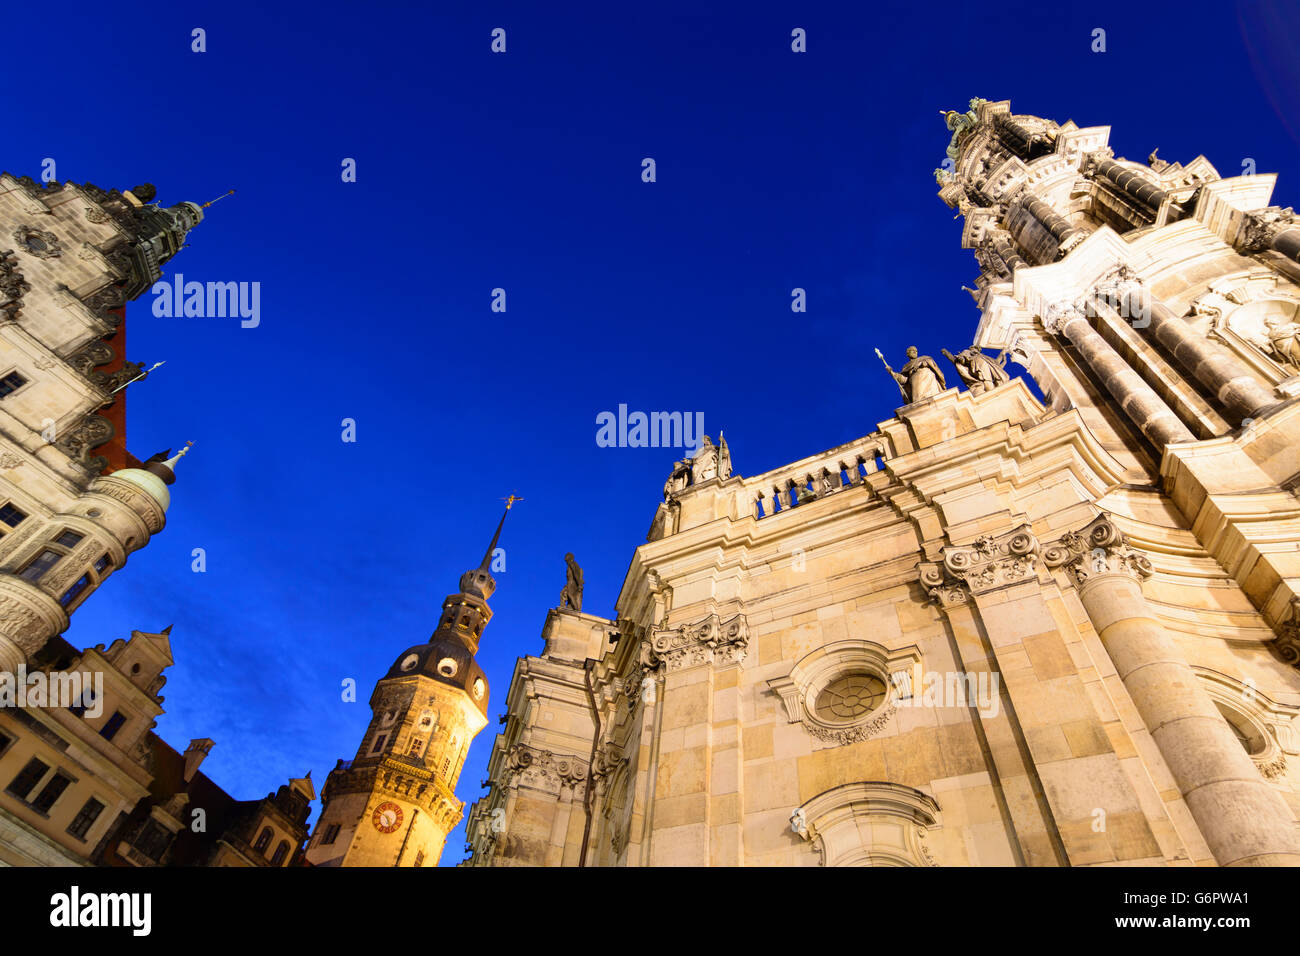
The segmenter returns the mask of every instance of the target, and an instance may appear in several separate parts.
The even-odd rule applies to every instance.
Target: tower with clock
[[[353,760],[340,760],[322,788],[323,809],[307,848],[307,861],[320,866],[420,866],[437,864],[449,832],[460,822],[463,806],[453,792],[473,738],[487,725],[488,683],[475,657],[481,635],[492,614],[487,602],[497,586],[490,569],[505,519],[504,513],[481,563],[461,576],[458,592],[444,599],[439,624],[428,642],[405,649],[375,686],[370,702],[373,716]],[[507,498],[506,514],[518,498]]]

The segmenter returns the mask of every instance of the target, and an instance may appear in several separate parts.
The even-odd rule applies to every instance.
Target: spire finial
[[[185,446],[175,455],[163,463],[169,468],[173,469],[180,458],[186,455],[194,443],[192,440],[187,442]]]
[[[523,499],[512,492],[509,496],[500,499],[506,501],[506,506],[495,533],[488,547],[480,566],[480,570],[488,571],[503,527],[506,516],[514,503]]]
[[[220,200],[225,198],[235,193],[235,189],[231,188],[228,192],[217,197],[215,199],[201,205],[200,209],[206,209]]]

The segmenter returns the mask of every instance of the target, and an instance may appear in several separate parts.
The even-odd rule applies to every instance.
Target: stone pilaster
[[[1141,581],[1153,572],[1149,558],[1130,548],[1110,517],[1101,515],[1078,532],[1068,533],[1042,552],[1048,567],[1063,568],[1078,588],[1080,598],[1102,644],[1164,758],[1217,862],[1221,865],[1300,865],[1300,842],[1292,815],[1282,798],[1264,780],[1169,635],[1151,613],[1142,594]]]
[[[662,671],[662,709],[656,734],[657,751],[653,768],[652,833],[649,862],[653,865],[743,865],[743,756],[740,714],[740,669],[746,655],[749,637],[744,615],[736,615],[724,621],[716,613],[684,628],[654,628],[649,639],[648,666]]]

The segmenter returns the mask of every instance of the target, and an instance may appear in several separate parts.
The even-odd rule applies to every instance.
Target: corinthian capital
[[[716,613],[699,622],[674,629],[654,629],[650,644],[652,665],[663,664],[669,671],[709,663],[722,665],[742,662],[745,656],[748,640],[747,624],[743,615],[737,615],[723,622]]]
[[[1061,334],[1070,323],[1079,319],[1086,319],[1084,308],[1080,303],[1074,300],[1063,300],[1048,304],[1043,311],[1041,317],[1045,330],[1053,334]]]
[[[1126,574],[1140,581],[1152,574],[1152,566],[1146,556],[1130,548],[1124,536],[1108,514],[1101,514],[1078,532],[1067,532],[1057,541],[1043,549],[1043,562],[1050,568],[1064,567],[1077,586],[1089,579],[1106,574]]]
[[[1032,578],[1038,555],[1039,545],[1029,526],[1025,524],[1001,536],[984,535],[967,546],[948,546],[942,549],[942,563],[924,563],[918,568],[921,582],[941,605],[945,607],[966,601],[965,592],[978,595]]]

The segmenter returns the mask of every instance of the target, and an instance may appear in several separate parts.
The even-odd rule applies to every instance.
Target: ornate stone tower
[[[438,863],[448,833],[461,821],[463,803],[453,793],[472,741],[487,723],[489,692],[486,676],[474,658],[482,633],[492,614],[487,602],[497,587],[490,570],[505,518],[504,513],[480,565],[461,576],[459,592],[444,599],[441,619],[429,642],[404,650],[375,688],[370,701],[373,717],[353,761],[339,761],[322,788],[323,808],[306,853],[310,864],[328,866],[432,866]]]
[[[165,209],[151,204],[155,190],[148,184],[121,192],[68,183],[39,184],[0,174],[0,670],[13,670],[69,625],[69,615],[164,526],[172,462],[152,461],[142,466],[124,450],[124,388],[148,373],[124,357],[124,304],[148,289],[203,215],[200,206],[186,202]]]
[[[610,620],[551,613],[543,653],[519,661],[508,697],[509,715],[489,764],[492,787],[469,814],[470,865],[1300,865],[1300,612],[1300,230],[1291,211],[1270,205],[1273,175],[1221,178],[1208,161],[1134,163],[1111,155],[1107,130],[1012,113],[1009,104],[974,100],[968,113],[948,112],[949,162],[938,172],[941,198],[964,214],[962,240],[983,268],[974,294],[981,313],[973,346],[948,357],[970,389],[946,388],[934,359],[912,352],[896,378],[906,401],[870,435],[751,476],[703,469],[670,480],[645,543],[638,543]],[[1029,370],[1046,403],[980,349],[998,349]]]

